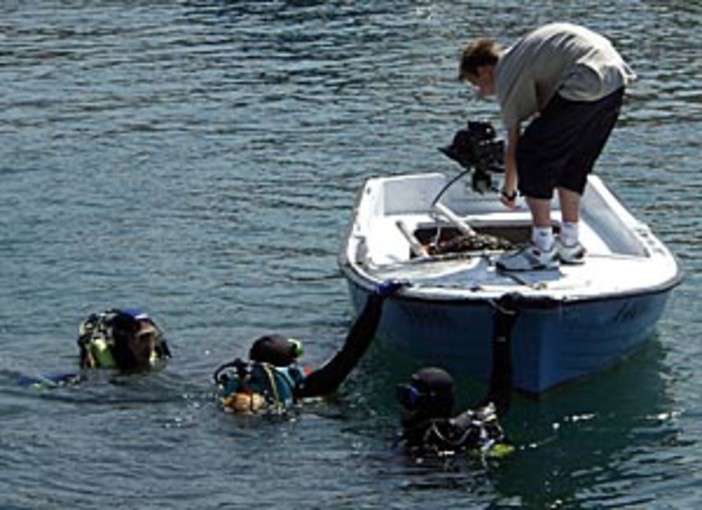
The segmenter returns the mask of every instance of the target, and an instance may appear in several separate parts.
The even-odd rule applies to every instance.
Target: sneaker
[[[533,244],[529,244],[516,252],[502,257],[495,262],[498,269],[508,271],[522,271],[556,269],[559,265],[558,252],[555,245],[548,251],[542,251]]]
[[[573,246],[567,246],[562,243],[560,239],[556,239],[556,247],[559,259],[563,264],[574,265],[583,264],[585,259],[586,251],[580,242],[576,242]]]

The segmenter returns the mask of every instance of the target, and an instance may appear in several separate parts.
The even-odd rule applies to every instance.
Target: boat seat
[[[408,261],[409,260],[411,251],[409,242],[402,233],[398,227],[396,222],[401,219],[406,224],[410,231],[414,230],[418,224],[433,221],[431,217],[427,214],[419,214],[417,215],[393,215],[376,217],[373,222],[373,228],[368,231],[367,238],[368,236],[367,245],[375,248],[367,252],[367,257],[373,264],[382,265]]]

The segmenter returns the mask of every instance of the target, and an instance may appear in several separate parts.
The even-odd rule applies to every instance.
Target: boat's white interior
[[[364,200],[359,206],[373,208],[365,214],[359,214],[358,218],[366,221],[366,225],[357,225],[357,231],[364,233],[368,250],[366,256],[375,265],[391,264],[408,260],[413,256],[406,233],[415,233],[419,230],[451,227],[451,222],[432,212],[431,203],[447,181],[443,174],[428,174],[395,180],[386,179],[380,188],[366,187]],[[609,199],[601,193],[607,190],[598,184],[590,186],[584,197],[580,230],[581,241],[591,255],[647,256],[647,250],[639,237],[632,232],[632,228],[646,229],[624,209],[614,210],[620,204]],[[478,195],[466,190],[465,184],[458,182],[441,197],[442,203],[473,229],[481,233],[503,235],[516,244],[527,242],[530,234],[530,214],[524,203],[517,211],[509,211],[501,205],[494,194]],[[557,199],[555,199],[552,217],[557,231],[561,220]]]
[[[458,271],[444,262],[429,270],[424,263],[421,270],[409,270],[406,264],[433,258],[417,254],[417,244],[423,244],[429,235],[435,235],[438,229],[460,233],[453,222],[432,211],[432,204],[447,182],[446,176],[436,173],[373,179],[367,182],[358,201],[354,224],[347,247],[349,260],[378,274],[391,275],[404,265],[403,274],[432,279]],[[580,238],[588,253],[587,272],[572,266],[551,278],[554,284],[572,286],[585,280],[602,282],[588,285],[603,289],[610,284],[620,288],[635,280],[649,280],[649,275],[641,276],[642,272],[651,271],[651,258],[671,258],[663,246],[645,225],[632,216],[599,179],[592,177],[583,200]],[[509,211],[501,205],[496,194],[477,195],[462,182],[457,182],[443,193],[440,201],[450,212],[479,233],[488,233],[506,238],[515,244],[527,243],[530,235],[530,214],[524,203],[518,211]],[[486,262],[484,270],[476,270],[479,264],[467,265],[464,257],[460,271],[464,275],[469,271],[482,273],[480,284],[486,283],[485,277],[501,279]],[[552,218],[557,231],[561,220],[555,198]],[[676,272],[673,262],[663,272]],[[541,271],[535,278],[541,281],[547,276]],[[485,259],[500,253],[490,253]],[[606,275],[616,272],[616,277]]]

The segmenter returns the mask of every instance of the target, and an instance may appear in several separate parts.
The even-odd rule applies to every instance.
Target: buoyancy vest
[[[304,370],[295,363],[282,367],[268,363],[252,361],[247,362],[237,358],[232,362],[222,366],[215,373],[215,379],[220,389],[222,402],[226,408],[237,394],[258,395],[264,399],[266,410],[271,411],[281,412],[296,403],[295,387],[305,376]]]

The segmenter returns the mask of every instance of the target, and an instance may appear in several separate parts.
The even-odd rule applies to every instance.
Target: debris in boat
[[[428,247],[428,251],[430,255],[437,255],[449,253],[462,253],[464,252],[490,250],[488,251],[508,250],[513,249],[514,245],[506,239],[492,235],[479,233],[472,236],[458,236],[446,241]]]

